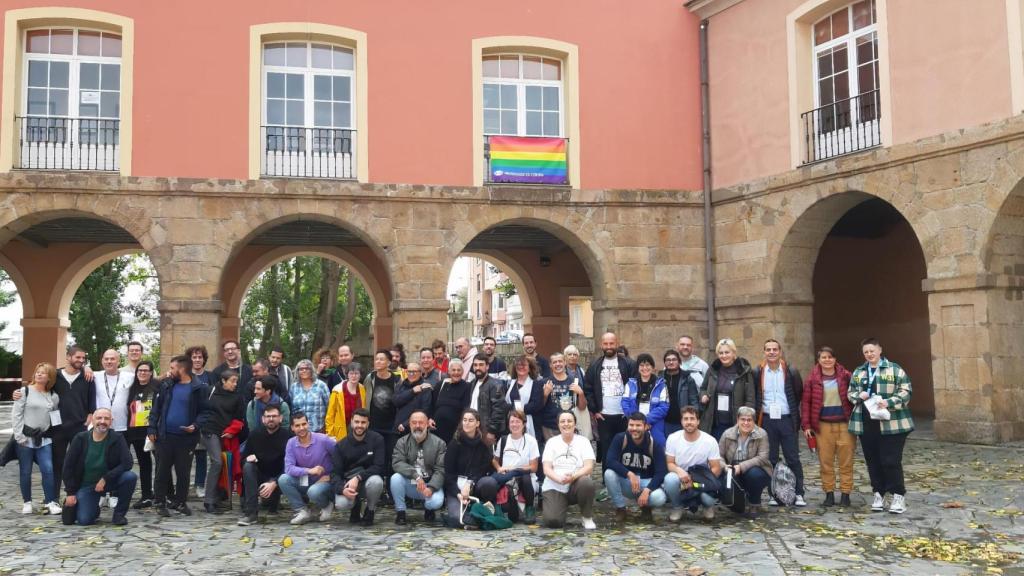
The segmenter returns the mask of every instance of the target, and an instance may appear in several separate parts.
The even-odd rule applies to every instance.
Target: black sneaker
[[[237,522],[237,526],[248,526],[258,524],[258,515],[245,515],[240,518]]]
[[[149,498],[144,498],[135,502],[132,506],[133,509],[137,510],[149,508],[153,506],[153,500]]]
[[[406,511],[397,511],[395,518],[395,524],[403,526],[407,524]]]
[[[158,516],[165,517],[169,517],[170,513],[166,505],[161,505],[156,508],[156,512]]]
[[[221,508],[216,505],[210,504],[204,504],[205,511],[210,514],[217,515],[221,515],[225,512]]]
[[[424,521],[430,523],[434,523],[436,520],[436,511],[432,510],[425,510],[424,515]]]
[[[361,507],[361,503],[357,501],[353,506],[350,513],[349,519],[349,523],[353,524],[358,523],[362,520]]]
[[[176,509],[177,512],[185,516],[190,516],[193,514],[187,504],[183,502],[179,504],[179,505]]]
[[[365,527],[369,527],[373,525],[374,521],[374,517],[375,513],[374,510],[366,510],[363,514],[361,524]]]
[[[125,515],[121,514],[115,514],[112,519],[112,523],[117,526],[123,526],[128,524],[128,522]]]

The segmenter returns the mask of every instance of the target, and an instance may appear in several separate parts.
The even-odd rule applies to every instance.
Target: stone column
[[[183,353],[191,345],[205,345],[210,353],[210,363],[215,366],[218,362],[221,331],[219,325],[223,302],[215,299],[203,300],[176,300],[162,299],[157,306],[160,313],[161,346],[160,367],[165,370],[173,356]]]
[[[447,300],[441,299],[437,300],[407,299],[405,300],[392,300],[391,309],[393,342],[402,342],[410,358],[412,351],[417,350],[421,347],[429,347],[434,339],[448,340],[447,315],[450,304]]]
[[[706,339],[706,324],[703,303],[687,300],[667,300],[656,303],[646,302],[642,303],[620,300],[593,301],[594,319],[594,338],[598,340],[595,350],[600,351],[599,340],[604,332],[611,331],[618,335],[620,343],[626,345],[634,359],[641,352],[651,353],[659,364],[663,352],[674,347],[680,335],[688,334],[696,338],[695,352],[703,358]]]
[[[934,424],[936,436],[941,440],[978,443],[997,443],[1024,438],[1024,390],[1021,386],[1024,376],[1024,277],[991,274],[943,279],[925,279],[922,286],[928,294],[936,417]]]
[[[752,364],[758,364],[763,358],[763,344],[768,339],[775,339],[781,343],[785,358],[804,375],[813,367],[814,328],[813,321],[813,303],[782,295],[752,295],[740,297],[720,298],[717,305],[718,325],[718,338],[732,338],[736,343],[739,356],[745,358]],[[710,362],[716,357],[712,349],[715,343],[709,343],[706,353]]]
[[[65,364],[66,358],[67,335],[70,324],[69,320],[64,318],[22,318],[21,324],[24,330],[23,342],[22,376],[25,380],[30,381],[36,365],[42,362],[48,362],[59,368]],[[91,359],[93,365],[99,365],[98,359]]]

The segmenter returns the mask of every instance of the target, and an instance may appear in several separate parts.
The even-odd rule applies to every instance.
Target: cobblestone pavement
[[[1024,574],[1024,448],[964,446],[918,439],[907,442],[908,512],[902,516],[869,512],[866,472],[858,454],[853,510],[822,509],[817,465],[812,454],[804,452],[809,507],[771,510],[757,521],[743,520],[722,509],[713,523],[686,517],[678,524],[669,523],[664,510],[657,511],[655,526],[631,522],[624,527],[613,527],[611,503],[598,503],[597,532],[585,533],[571,513],[571,527],[558,531],[523,525],[499,532],[463,531],[423,526],[420,511],[410,511],[410,527],[397,529],[391,510],[382,510],[373,529],[351,528],[339,513],[330,523],[292,527],[284,513],[253,527],[236,527],[237,515],[211,516],[203,513],[201,503],[193,499],[193,516],[159,519],[153,511],[130,512],[128,527],[113,527],[106,509],[98,527],[63,527],[54,516],[21,516],[15,463],[0,471],[0,574],[415,574],[756,574]],[[42,493],[37,477],[33,488],[38,500]]]

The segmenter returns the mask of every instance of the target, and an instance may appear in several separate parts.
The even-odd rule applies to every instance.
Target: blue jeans
[[[33,461],[38,465],[41,473],[44,496],[47,503],[56,501],[58,497],[52,458],[52,444],[36,448],[16,444],[16,450],[19,462],[19,477],[21,494],[24,502],[32,501],[31,481]]]
[[[430,498],[425,499],[423,495],[416,489],[416,483],[395,472],[390,478],[390,489],[394,502],[395,512],[406,511],[406,497],[417,500],[425,500],[424,508],[428,510],[438,510],[444,505],[444,494],[443,490],[435,490]]]
[[[76,494],[77,503],[76,512],[76,520],[79,525],[85,526],[94,524],[100,514],[99,499],[103,496],[103,492],[96,492],[94,483],[80,487]],[[113,513],[114,517],[126,515],[137,484],[138,477],[134,472],[129,470],[122,473],[120,477],[112,484],[107,484],[105,492],[114,495],[119,499]]]
[[[300,486],[299,478],[283,473],[278,479],[278,487],[285,496],[293,510],[297,512],[305,508],[304,496],[308,499],[311,505],[318,509],[326,508],[331,501],[333,489],[330,482],[318,482],[312,483],[308,486]]]
[[[636,496],[633,493],[631,484],[628,477],[622,477],[610,468],[605,471],[604,476],[605,486],[613,503],[616,508],[624,508],[627,504],[627,500],[636,500]],[[659,488],[650,493],[647,507],[652,508],[657,508],[662,506],[666,503],[667,497],[665,491]],[[640,483],[641,491],[649,485],[651,479],[640,478]]]
[[[672,472],[665,475],[663,483],[663,488],[672,504],[672,508],[681,508],[683,504],[682,489],[682,484],[679,476]],[[700,493],[701,504],[705,507],[712,507],[717,503],[717,499],[713,496],[707,493]]]

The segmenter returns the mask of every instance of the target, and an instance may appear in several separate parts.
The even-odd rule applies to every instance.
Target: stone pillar
[[[1020,385],[1024,377],[1024,277],[990,274],[943,279],[925,279],[923,289],[928,293],[936,418],[934,424],[936,436],[941,440],[978,443],[997,443],[1024,438],[1024,388]]]
[[[717,307],[718,323],[718,338],[731,338],[735,341],[739,355],[754,365],[763,360],[763,344],[768,339],[775,339],[781,343],[784,355],[788,362],[797,367],[801,374],[806,374],[813,366],[814,331],[812,303],[782,296],[754,295],[742,297],[731,297],[727,299],[720,299]],[[712,349],[715,343],[709,343],[705,352],[709,362],[716,357]]]
[[[218,344],[229,339],[240,340],[240,335],[241,319],[238,317],[222,317],[220,319],[220,336]]]
[[[219,347],[221,331],[219,324],[222,307],[222,302],[216,299],[204,300],[176,300],[162,299],[157,306],[160,313],[161,347],[160,365],[162,370],[168,366],[170,358],[183,352],[191,345],[205,345],[210,352],[210,363],[215,366],[219,361]]]
[[[447,315],[450,305],[448,301],[443,299],[435,300],[418,300],[394,300],[391,304],[392,329],[393,339],[392,343],[401,341],[411,358],[411,352],[425,346],[429,347],[434,339],[446,340],[448,336],[447,323]]]
[[[22,318],[21,324],[24,330],[22,370],[22,378],[30,382],[36,364],[43,362],[49,362],[58,368],[64,365],[66,360],[66,351],[68,330],[70,326],[69,320],[61,318]],[[91,359],[93,365],[99,365],[98,359]]]
[[[681,335],[688,334],[696,339],[694,350],[701,357],[705,357],[707,330],[703,303],[686,300],[669,301],[639,305],[634,302],[619,300],[593,301],[594,316],[594,338],[598,340],[595,350],[600,351],[599,341],[604,332],[611,331],[618,335],[620,343],[627,347],[634,358],[641,352],[651,353],[660,364],[661,357],[666,350],[673,348]]]

